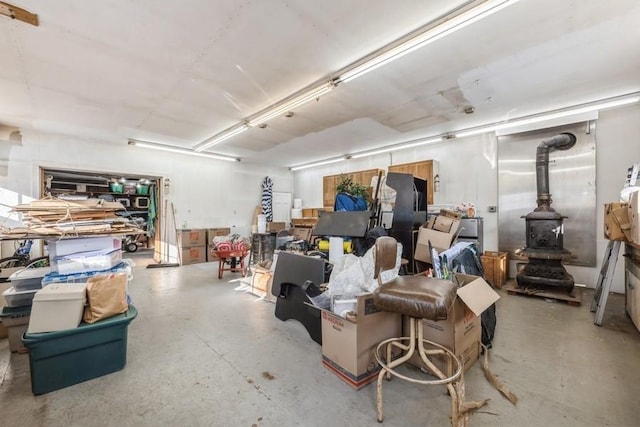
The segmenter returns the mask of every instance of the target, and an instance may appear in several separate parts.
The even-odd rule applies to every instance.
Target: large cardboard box
[[[628,241],[632,238],[631,233],[631,226],[629,218],[629,204],[625,203],[610,203],[605,204],[604,223],[604,230],[605,238],[609,240],[613,240]]]
[[[231,233],[231,228],[227,227],[223,227],[221,228],[212,228],[206,229],[206,237],[207,245],[213,245],[213,239],[216,237],[225,236],[229,236]],[[199,245],[194,245],[197,246],[201,246]]]
[[[438,224],[439,215],[436,219],[432,217],[428,223],[419,229],[414,258],[416,260],[431,263],[431,255],[429,252],[429,241],[433,247],[439,253],[449,248],[455,237],[460,225],[460,220],[449,217],[443,217]],[[438,226],[440,229],[448,228],[449,232],[438,231],[432,227]]]
[[[186,248],[200,246],[206,246],[206,235],[207,233],[205,229],[179,229],[178,232],[178,247],[182,248]]]
[[[402,327],[400,314],[382,311],[375,307],[372,294],[368,293],[357,297],[355,323],[327,310],[321,310],[322,342],[323,365],[337,376],[355,389],[360,389],[375,379],[380,368],[375,358],[374,352],[378,344],[388,338],[401,337]]]
[[[453,351],[463,364],[466,371],[479,358],[481,338],[481,313],[488,308],[499,299],[499,295],[481,277],[461,274],[455,274],[454,278],[459,286],[456,300],[445,321],[434,321],[423,319],[424,338],[442,345]],[[444,357],[433,356],[431,359],[438,368],[446,374],[453,374]],[[410,359],[410,363],[419,368],[423,365],[420,357],[416,354]],[[404,335],[408,337],[408,319],[404,319],[405,330]]]
[[[206,262],[207,258],[206,257],[206,246],[199,246],[197,247],[190,247],[181,249],[181,265],[187,265]]]
[[[640,192],[635,192],[630,195],[630,199],[628,209],[628,217],[630,224],[630,239],[633,243],[640,244]]]

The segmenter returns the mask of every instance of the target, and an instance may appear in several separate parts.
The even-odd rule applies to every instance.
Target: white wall
[[[497,250],[498,240],[497,213],[488,213],[487,206],[497,206],[498,197],[497,180],[497,142],[494,134],[488,134],[450,140],[441,143],[365,158],[346,161],[295,172],[294,183],[294,198],[302,198],[304,206],[313,207],[322,206],[322,176],[374,168],[386,169],[390,165],[431,159],[439,161],[440,192],[435,193],[435,204],[454,204],[462,202],[471,202],[476,204],[478,215],[484,218],[484,250]],[[625,180],[627,168],[634,163],[640,163],[640,105],[601,112],[596,125],[596,198],[598,207],[597,226],[597,262],[600,263],[608,241],[603,238],[603,204],[618,200],[620,190]],[[595,287],[600,266],[594,268],[567,266],[568,270],[579,284]],[[612,288],[618,292],[624,292],[623,262],[621,256]]]
[[[139,148],[126,145],[108,144],[76,139],[64,136],[23,131],[22,145],[14,145],[8,148],[3,147],[3,157],[8,161],[4,176],[0,176],[0,184],[3,192],[37,198],[40,194],[40,166],[90,171],[156,176],[170,179],[171,184],[167,197],[169,203],[173,202],[176,210],[176,224],[179,229],[186,220],[188,228],[233,227],[244,236],[249,234],[255,206],[260,205],[262,188],[261,183],[265,176],[270,176],[274,183],[274,191],[293,192],[293,175],[287,168],[276,168],[253,164],[237,163]],[[18,197],[14,197],[17,202],[21,201]]]

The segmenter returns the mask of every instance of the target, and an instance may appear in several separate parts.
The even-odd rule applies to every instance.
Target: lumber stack
[[[26,227],[15,228],[2,230],[2,234],[7,237],[72,236],[103,234],[135,234],[143,232],[136,224],[123,217],[116,215],[117,211],[126,210],[122,203],[106,201],[102,199],[75,200],[71,201],[52,198],[46,198],[14,206],[11,210],[22,214],[22,220]]]

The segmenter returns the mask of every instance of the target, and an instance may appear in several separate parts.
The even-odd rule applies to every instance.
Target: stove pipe
[[[537,147],[536,158],[537,203],[538,207],[533,211],[543,211],[554,212],[554,209],[550,206],[552,202],[549,190],[549,174],[548,170],[549,156],[550,152],[556,150],[562,151],[572,148],[576,142],[576,136],[570,133],[562,133],[540,143],[541,144]]]

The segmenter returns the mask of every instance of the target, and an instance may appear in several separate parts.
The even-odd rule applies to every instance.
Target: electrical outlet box
[[[497,206],[488,206],[488,209],[487,209],[489,213],[496,213],[497,211]]]

